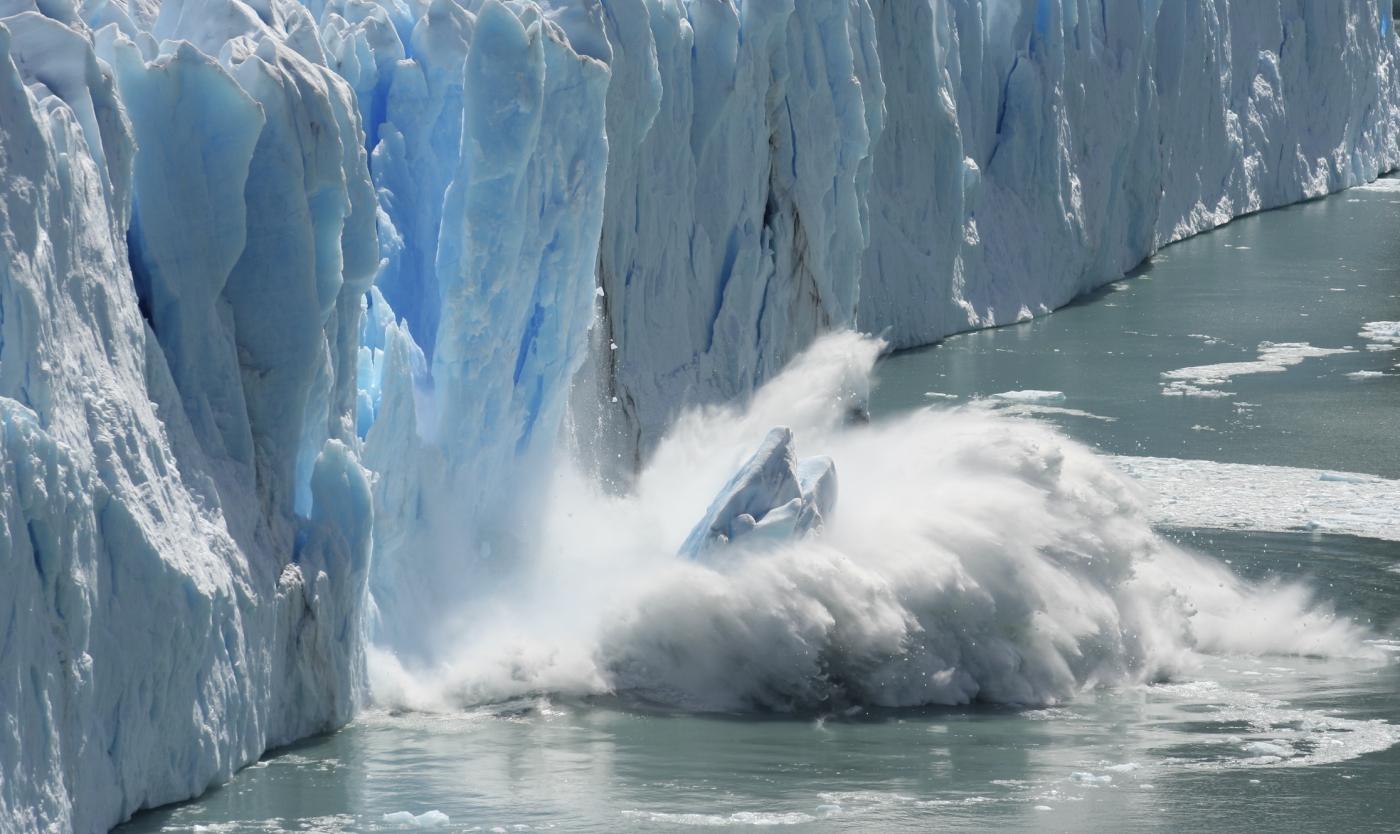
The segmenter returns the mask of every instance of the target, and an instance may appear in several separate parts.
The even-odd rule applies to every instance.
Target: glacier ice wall
[[[138,809],[193,796],[276,745],[336,726],[351,717],[363,690],[362,620],[371,533],[370,483],[354,452],[352,422],[361,299],[377,267],[375,206],[353,93],[335,73],[295,49],[298,12],[267,24],[239,3],[169,4],[155,17],[137,21],[143,8],[8,7],[0,22],[0,529],[0,708],[7,730],[0,752],[0,832],[101,831]]]
[[[880,53],[890,82],[886,98],[889,126],[875,153],[872,240],[865,257],[858,322],[863,329],[884,331],[896,348],[925,344],[956,331],[1002,324],[1041,314],[1129,270],[1161,246],[1247,214],[1360,184],[1399,164],[1395,43],[1386,4],[1186,0],[1180,3],[1042,2],[879,3]]]
[[[868,242],[866,195],[872,173],[871,146],[881,133],[883,84],[876,55],[875,20],[866,3],[835,0],[742,3],[605,0],[607,33],[615,47],[608,116],[610,151],[606,214],[598,265],[602,316],[593,354],[603,415],[580,405],[590,430],[599,423],[626,433],[620,446],[630,467],[638,450],[650,447],[680,404],[740,396],[774,373],[817,333],[854,321],[861,255]]]
[[[607,43],[594,19],[544,11],[537,5],[486,2],[469,9],[439,0],[410,18],[333,0],[322,11],[322,35],[332,65],[353,81],[363,111],[373,114],[365,136],[376,138],[370,166],[380,199],[381,264],[361,352],[366,463],[377,473],[374,573],[375,637],[404,655],[427,656],[445,623],[474,589],[500,579],[499,566],[524,546],[539,481],[548,473],[574,374],[584,358],[593,304],[608,151],[604,115],[609,82]]]
[[[1159,247],[1237,216],[1359,184],[1400,163],[1396,48],[1387,5],[1369,0],[1184,0],[1166,3],[1105,0],[873,0],[741,3],[602,0],[614,53],[608,129],[612,148],[599,275],[602,325],[576,405],[582,434],[596,436],[602,471],[625,479],[680,407],[747,395],[820,331],[853,324],[900,347],[926,344],[951,333],[1038,316],[1124,273]]]

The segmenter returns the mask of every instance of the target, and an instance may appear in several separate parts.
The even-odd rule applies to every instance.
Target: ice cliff
[[[624,460],[612,475],[626,478],[680,407],[745,396],[821,329],[854,324],[900,347],[926,344],[949,334],[1042,314],[1130,269],[1159,247],[1237,216],[1359,184],[1398,164],[1396,45],[1387,4],[1348,0],[932,0],[650,3],[645,24],[621,2],[604,2],[614,55],[608,119],[612,155],[598,274],[603,291],[600,336],[591,355],[597,389],[579,409],[599,437],[601,461]]]
[[[0,715],[0,831],[102,831],[139,809],[196,795],[273,746],[337,726],[353,714],[363,690],[362,615],[369,559],[371,496],[350,423],[361,299],[375,273],[375,208],[352,90],[332,72],[295,50],[294,26],[270,27],[240,5],[186,17],[180,7],[83,10],[93,23],[116,21],[96,31],[71,5],[10,6],[0,24],[0,565]]]
[[[540,494],[564,433],[602,476],[623,486],[680,408],[746,397],[822,332],[855,326],[902,346],[1041,313],[1120,274],[1159,246],[1237,216],[1359,183],[1400,163],[1400,96],[1388,4],[1373,0],[591,0],[0,0],[0,717],[0,831],[101,831],[139,808],[195,795],[272,746],[346,721],[362,697],[365,635],[409,658],[434,654],[428,633],[458,614],[465,594],[507,580],[511,554],[531,546]],[[827,509],[829,473],[783,456],[777,497]]]

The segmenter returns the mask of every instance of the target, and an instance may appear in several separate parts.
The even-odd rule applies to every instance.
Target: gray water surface
[[[415,830],[384,815],[438,811],[449,818],[439,831],[681,831],[699,827],[813,831],[1400,831],[1400,664],[1372,659],[1222,657],[1209,659],[1187,679],[1157,685],[1093,689],[1067,704],[1037,711],[984,707],[774,718],[645,711],[607,700],[564,700],[544,696],[447,715],[368,714],[341,732],[279,751],[195,802],[143,814],[120,831],[355,832]],[[1063,398],[1009,404],[1112,453],[1296,466],[1400,476],[1400,352],[1370,351],[1358,334],[1364,322],[1400,319],[1400,192],[1358,191],[1249,219],[1167,249],[1133,278],[1042,320],[954,339],[884,360],[872,406],[875,416],[1028,388],[1062,392]],[[1400,656],[1400,544],[1340,536],[1173,529],[1168,536],[1221,559],[1249,579],[1305,579],[1344,613],[1373,628],[1378,652]],[[1230,397],[1166,396],[1162,372],[1195,365],[1251,360],[1266,340],[1354,350],[1306,360],[1283,371],[1238,376],[1222,387]],[[1385,376],[1347,377],[1358,370]]]

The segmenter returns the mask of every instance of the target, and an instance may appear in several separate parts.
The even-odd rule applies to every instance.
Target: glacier
[[[626,481],[676,413],[688,406],[747,396],[822,330],[854,325],[900,348],[930,343],[952,333],[1038,316],[1121,275],[1165,244],[1249,213],[1364,183],[1398,164],[1396,48],[1387,6],[1364,2],[1110,2],[1106,0],[878,0],[874,2],[742,3],[653,4],[649,30],[619,13],[606,18],[615,47],[613,107],[609,112],[610,166],[599,283],[604,292],[582,413],[604,475]],[[734,93],[718,107],[709,100],[715,72]]]
[[[574,455],[615,492],[633,490],[669,427],[691,408],[749,400],[822,334],[858,327],[899,348],[1038,315],[1119,276],[1163,245],[1244,214],[1359,185],[1400,164],[1400,87],[1389,4],[1374,0],[304,0],[0,0],[0,717],[0,831],[102,831],[139,809],[194,796],[274,746],[345,723],[365,701],[367,642],[408,664],[434,662],[463,627],[463,601],[511,583],[515,557],[538,547],[556,461]],[[782,488],[754,511],[806,530],[833,509],[834,468],[782,453]],[[711,497],[686,490],[691,524]]]
[[[196,795],[274,746],[343,724],[364,700],[362,621],[369,567],[372,510],[369,475],[358,462],[349,414],[354,395],[355,322],[377,262],[374,202],[350,86],[245,19],[200,16],[186,40],[156,41],[116,7],[95,10],[120,20],[94,32],[71,5],[15,11],[0,23],[0,217],[5,255],[0,262],[0,397],[5,451],[0,460],[0,622],[0,705],[8,732],[0,750],[0,829],[7,831],[102,831],[140,809]],[[146,23],[184,33],[172,3]],[[216,60],[193,45],[213,38],[232,44]]]

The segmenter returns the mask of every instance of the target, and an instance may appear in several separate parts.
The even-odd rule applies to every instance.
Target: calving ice
[[[817,703],[1046,703],[1092,681],[1167,673],[1229,640],[1165,598],[1229,607],[1259,592],[1157,539],[1117,476],[1056,434],[985,416],[915,418],[899,429],[857,426],[879,342],[901,348],[1041,314],[1119,275],[1158,247],[1240,215],[1364,183],[1400,162],[1400,96],[1388,10],[1377,0],[1120,3],[1109,0],[431,0],[2,1],[0,13],[0,653],[0,831],[101,831],[145,808],[196,796],[274,746],[345,724],[370,698],[434,709],[532,691],[625,692],[696,709],[801,709]],[[1278,631],[1268,648],[1346,651],[1356,636],[1298,596],[1282,617],[1310,611],[1322,632]],[[1025,511],[1004,542],[991,532],[1009,504]],[[697,632],[748,635],[727,645],[695,639]],[[1375,321],[1366,330],[1378,350],[1394,339]]]
[[[759,391],[747,406],[687,412],[668,433],[626,497],[601,494],[577,472],[561,471],[551,489],[540,541],[507,585],[483,594],[456,629],[442,627],[444,662],[407,671],[377,649],[370,664],[377,697],[386,706],[434,713],[547,692],[579,696],[618,693],[637,702],[696,710],[798,713],[866,706],[960,705],[977,700],[1026,706],[1060,702],[1085,685],[1165,678],[1196,669],[1203,651],[1376,656],[1363,642],[1366,632],[1314,601],[1304,587],[1255,586],[1165,540],[1152,531],[1139,491],[1104,458],[1046,428],[973,410],[922,410],[896,420],[850,424],[849,403],[863,400],[881,342],[846,333],[823,338]],[[830,457],[797,459],[794,444],[825,450]]]

